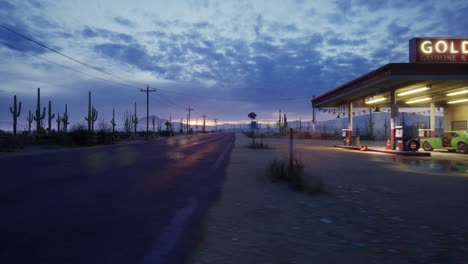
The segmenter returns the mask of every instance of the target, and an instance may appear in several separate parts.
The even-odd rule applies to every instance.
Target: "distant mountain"
[[[148,120],[149,128],[150,131],[154,130],[153,129],[152,121],[154,116],[154,127],[155,131],[158,131],[158,128],[162,130],[166,129],[165,128],[165,124],[168,120],[154,115],[150,115]],[[146,124],[147,120],[146,117],[145,117],[138,119],[137,130],[140,131],[146,131]]]

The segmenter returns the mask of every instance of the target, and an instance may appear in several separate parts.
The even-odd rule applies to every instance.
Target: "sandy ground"
[[[292,191],[286,184],[270,183],[265,176],[265,169],[274,158],[286,157],[288,140],[276,139],[264,139],[272,148],[255,150],[247,148],[250,139],[238,133],[219,201],[213,205],[205,221],[203,238],[189,263],[393,263],[468,263],[468,172],[453,170],[449,157],[445,162],[449,162],[447,171],[429,158],[407,158],[337,149],[330,147],[340,142],[313,140],[296,141],[295,152],[305,165],[307,177],[322,177],[326,185],[326,193],[312,195]],[[468,168],[468,157],[456,153],[456,165]]]

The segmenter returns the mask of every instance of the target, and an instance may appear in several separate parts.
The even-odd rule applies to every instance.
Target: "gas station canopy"
[[[391,63],[379,68],[312,99],[312,108],[348,108],[348,127],[346,137],[348,142],[352,142],[353,126],[353,107],[371,107],[390,106],[390,134],[391,148],[395,150],[395,129],[400,107],[429,107],[430,119],[430,134],[432,138],[436,135],[435,116],[435,107],[444,107],[444,130],[467,130],[468,126],[468,38],[414,38],[409,41],[409,63]],[[313,124],[315,121],[315,111],[313,111]],[[415,139],[419,136],[411,135]],[[415,149],[420,147],[415,145]]]
[[[352,102],[355,107],[371,107],[386,106],[390,105],[391,91],[396,92],[395,103],[402,107],[417,107],[431,103],[442,107],[448,104],[468,103],[468,63],[390,63],[355,79],[319,96],[312,98],[313,108],[342,107]]]

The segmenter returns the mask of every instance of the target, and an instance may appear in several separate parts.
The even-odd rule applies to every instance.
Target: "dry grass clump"
[[[272,182],[276,182],[283,181],[288,182],[295,191],[304,191],[311,194],[315,193],[319,193],[324,191],[324,183],[322,178],[318,175],[306,175],[304,171],[304,166],[300,160],[294,159],[291,167],[286,160],[279,160],[275,159],[267,166],[267,174]]]

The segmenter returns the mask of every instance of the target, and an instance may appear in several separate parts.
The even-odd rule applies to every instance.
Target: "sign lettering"
[[[429,63],[468,63],[468,38],[414,38],[410,40],[410,63],[416,63],[420,62]]]

